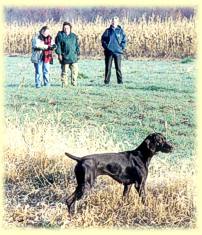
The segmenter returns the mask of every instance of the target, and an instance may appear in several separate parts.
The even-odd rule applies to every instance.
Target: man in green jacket
[[[58,55],[58,59],[61,65],[61,69],[62,71],[61,76],[62,86],[67,86],[68,82],[67,69],[68,65],[71,71],[71,84],[74,86],[78,85],[77,84],[78,70],[78,63],[77,65],[78,58],[80,54],[80,50],[78,42],[78,38],[76,34],[72,33],[72,25],[68,22],[64,22],[63,25],[62,31],[59,31],[56,37],[55,42],[57,46],[56,53]]]

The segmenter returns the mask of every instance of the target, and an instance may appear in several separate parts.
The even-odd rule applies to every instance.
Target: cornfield
[[[180,58],[188,56],[196,56],[197,42],[195,23],[196,18],[194,17],[189,19],[180,16],[175,19],[170,16],[163,20],[158,16],[154,15],[147,20],[144,16],[138,19],[134,19],[131,23],[127,18],[121,20],[120,24],[126,33],[127,37],[127,47],[124,53],[125,58],[136,58],[140,57],[161,58]],[[5,22],[4,52],[9,55],[14,54],[31,54],[31,40],[34,34],[38,32],[43,25],[48,25],[51,30],[51,34],[54,39],[58,31],[60,31],[62,27],[62,22],[47,21],[46,23],[33,23],[31,24],[14,22],[10,24]],[[81,52],[81,56],[87,57],[100,58],[103,56],[103,50],[101,44],[101,36],[105,29],[110,25],[110,21],[104,21],[103,18],[98,16],[94,22],[83,22],[80,18],[72,22],[73,26],[73,31],[78,35],[80,43]]]

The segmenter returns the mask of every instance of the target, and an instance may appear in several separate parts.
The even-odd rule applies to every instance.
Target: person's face
[[[117,27],[118,23],[118,19],[117,18],[113,18],[112,21],[112,26]]]
[[[46,37],[50,35],[50,33],[49,29],[46,29],[46,30],[41,33],[45,36],[43,37]]]
[[[64,32],[68,35],[69,35],[71,31],[69,30],[71,30],[69,25],[65,25],[63,31],[64,29]]]

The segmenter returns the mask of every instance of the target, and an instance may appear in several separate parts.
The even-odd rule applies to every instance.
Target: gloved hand
[[[48,45],[44,45],[44,50],[48,49],[49,48]]]
[[[56,44],[52,44],[54,45],[51,45],[51,50],[54,50],[56,48]]]
[[[49,50],[54,50],[56,47],[56,45],[54,44],[48,47]]]

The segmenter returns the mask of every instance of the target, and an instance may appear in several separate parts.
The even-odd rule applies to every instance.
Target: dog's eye
[[[157,143],[161,143],[162,142],[162,138],[161,138],[158,136],[156,136],[155,140]]]
[[[159,138],[157,142],[157,146],[159,146],[163,144],[164,142],[165,141],[161,138]]]

